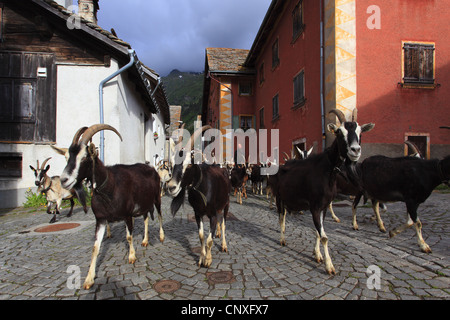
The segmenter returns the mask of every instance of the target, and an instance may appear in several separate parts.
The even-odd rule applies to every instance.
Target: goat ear
[[[31,167],[29,168],[35,172],[36,172],[36,169],[32,166],[31,165],[28,167]]]
[[[46,172],[50,169],[50,165],[47,165],[45,169],[43,170]]]
[[[361,132],[368,132],[372,130],[375,126],[375,124],[373,123],[368,123],[370,124],[365,124],[361,126]]]
[[[330,132],[335,134],[336,132],[339,128],[336,124],[332,123],[331,123],[327,125],[328,132],[329,130]]]

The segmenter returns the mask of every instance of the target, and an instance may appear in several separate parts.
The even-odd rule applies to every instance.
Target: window
[[[274,97],[273,98],[273,120],[275,120],[279,118],[279,96],[278,94]]]
[[[0,81],[0,141],[6,143],[29,142],[56,142],[56,76],[55,59],[54,54],[18,52],[0,52],[0,59]]]
[[[272,48],[272,67],[273,69],[278,66],[280,62],[279,55],[279,47],[278,38],[273,45]]]
[[[300,0],[294,9],[292,13],[293,23],[293,40],[294,42],[303,31],[304,27],[303,20],[303,0]]]
[[[259,70],[259,80],[260,86],[265,80],[264,67],[264,63],[262,63]]]
[[[254,128],[253,121],[253,116],[240,116],[240,128],[245,131],[249,129]]]
[[[239,95],[244,96],[248,96],[252,95],[252,83],[250,82],[239,82]]]
[[[434,64],[435,48],[433,44],[411,43],[404,43],[403,50],[404,67],[403,82],[406,84],[434,84],[435,79],[434,72]]]
[[[265,128],[264,119],[264,108],[261,108],[259,112],[259,125],[260,129],[264,129]]]
[[[297,107],[301,106],[305,101],[304,92],[304,70],[302,70],[298,75],[294,77],[293,82],[294,99],[293,104],[294,102],[294,108]]]
[[[20,153],[0,153],[0,177],[5,178],[21,178],[22,176],[22,154]]]

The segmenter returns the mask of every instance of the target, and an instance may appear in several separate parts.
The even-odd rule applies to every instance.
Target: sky
[[[166,76],[172,70],[200,72],[204,71],[205,59],[205,48],[210,47],[222,47],[244,49],[250,49],[272,0],[126,0],[101,0],[98,15],[98,25],[107,30],[114,28],[119,38],[131,44],[132,48],[136,50],[139,59],[162,76]]]

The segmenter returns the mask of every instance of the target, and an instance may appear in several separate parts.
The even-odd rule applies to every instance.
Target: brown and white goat
[[[47,175],[51,165],[47,165],[48,161],[53,158],[48,158],[39,167],[39,159],[37,162],[37,167],[35,168],[30,165],[30,169],[34,172],[35,178],[35,185],[38,187],[37,192],[45,195],[47,202],[47,213],[52,215],[52,208],[54,204],[53,217],[49,223],[51,224],[56,223],[57,217],[60,213],[62,201],[65,200],[69,200],[71,204],[70,210],[67,217],[71,217],[73,212],[74,204],[74,198],[78,198],[83,206],[85,213],[87,213],[87,210],[85,194],[83,187],[81,183],[69,190],[62,187],[60,177],[56,176],[51,177]]]
[[[129,257],[129,263],[134,263],[136,259],[132,234],[133,230],[134,218],[140,216],[144,217],[145,228],[142,246],[148,246],[148,212],[153,220],[154,207],[156,207],[159,216],[160,228],[160,241],[164,242],[164,234],[162,226],[160,186],[160,179],[155,169],[144,164],[105,166],[99,158],[94,144],[89,142],[95,134],[103,130],[110,130],[114,132],[121,138],[119,132],[114,128],[108,125],[103,124],[80,129],[75,136],[69,149],[69,159],[61,177],[62,186],[70,188],[85,179],[90,179],[93,186],[92,209],[96,219],[96,238],[92,255],[92,259],[87,277],[84,283],[84,288],[89,289],[94,283],[96,263],[107,222],[125,221],[126,225],[127,239],[130,248]]]

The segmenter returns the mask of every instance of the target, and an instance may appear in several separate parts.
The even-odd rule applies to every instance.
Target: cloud
[[[204,71],[205,47],[226,47],[246,49],[250,48],[272,0],[229,0],[225,1],[211,0],[135,0],[128,1],[116,0],[100,1],[99,25],[107,30],[114,28],[120,38],[130,43],[144,63],[162,75],[166,75],[173,69],[178,69],[182,71]]]

